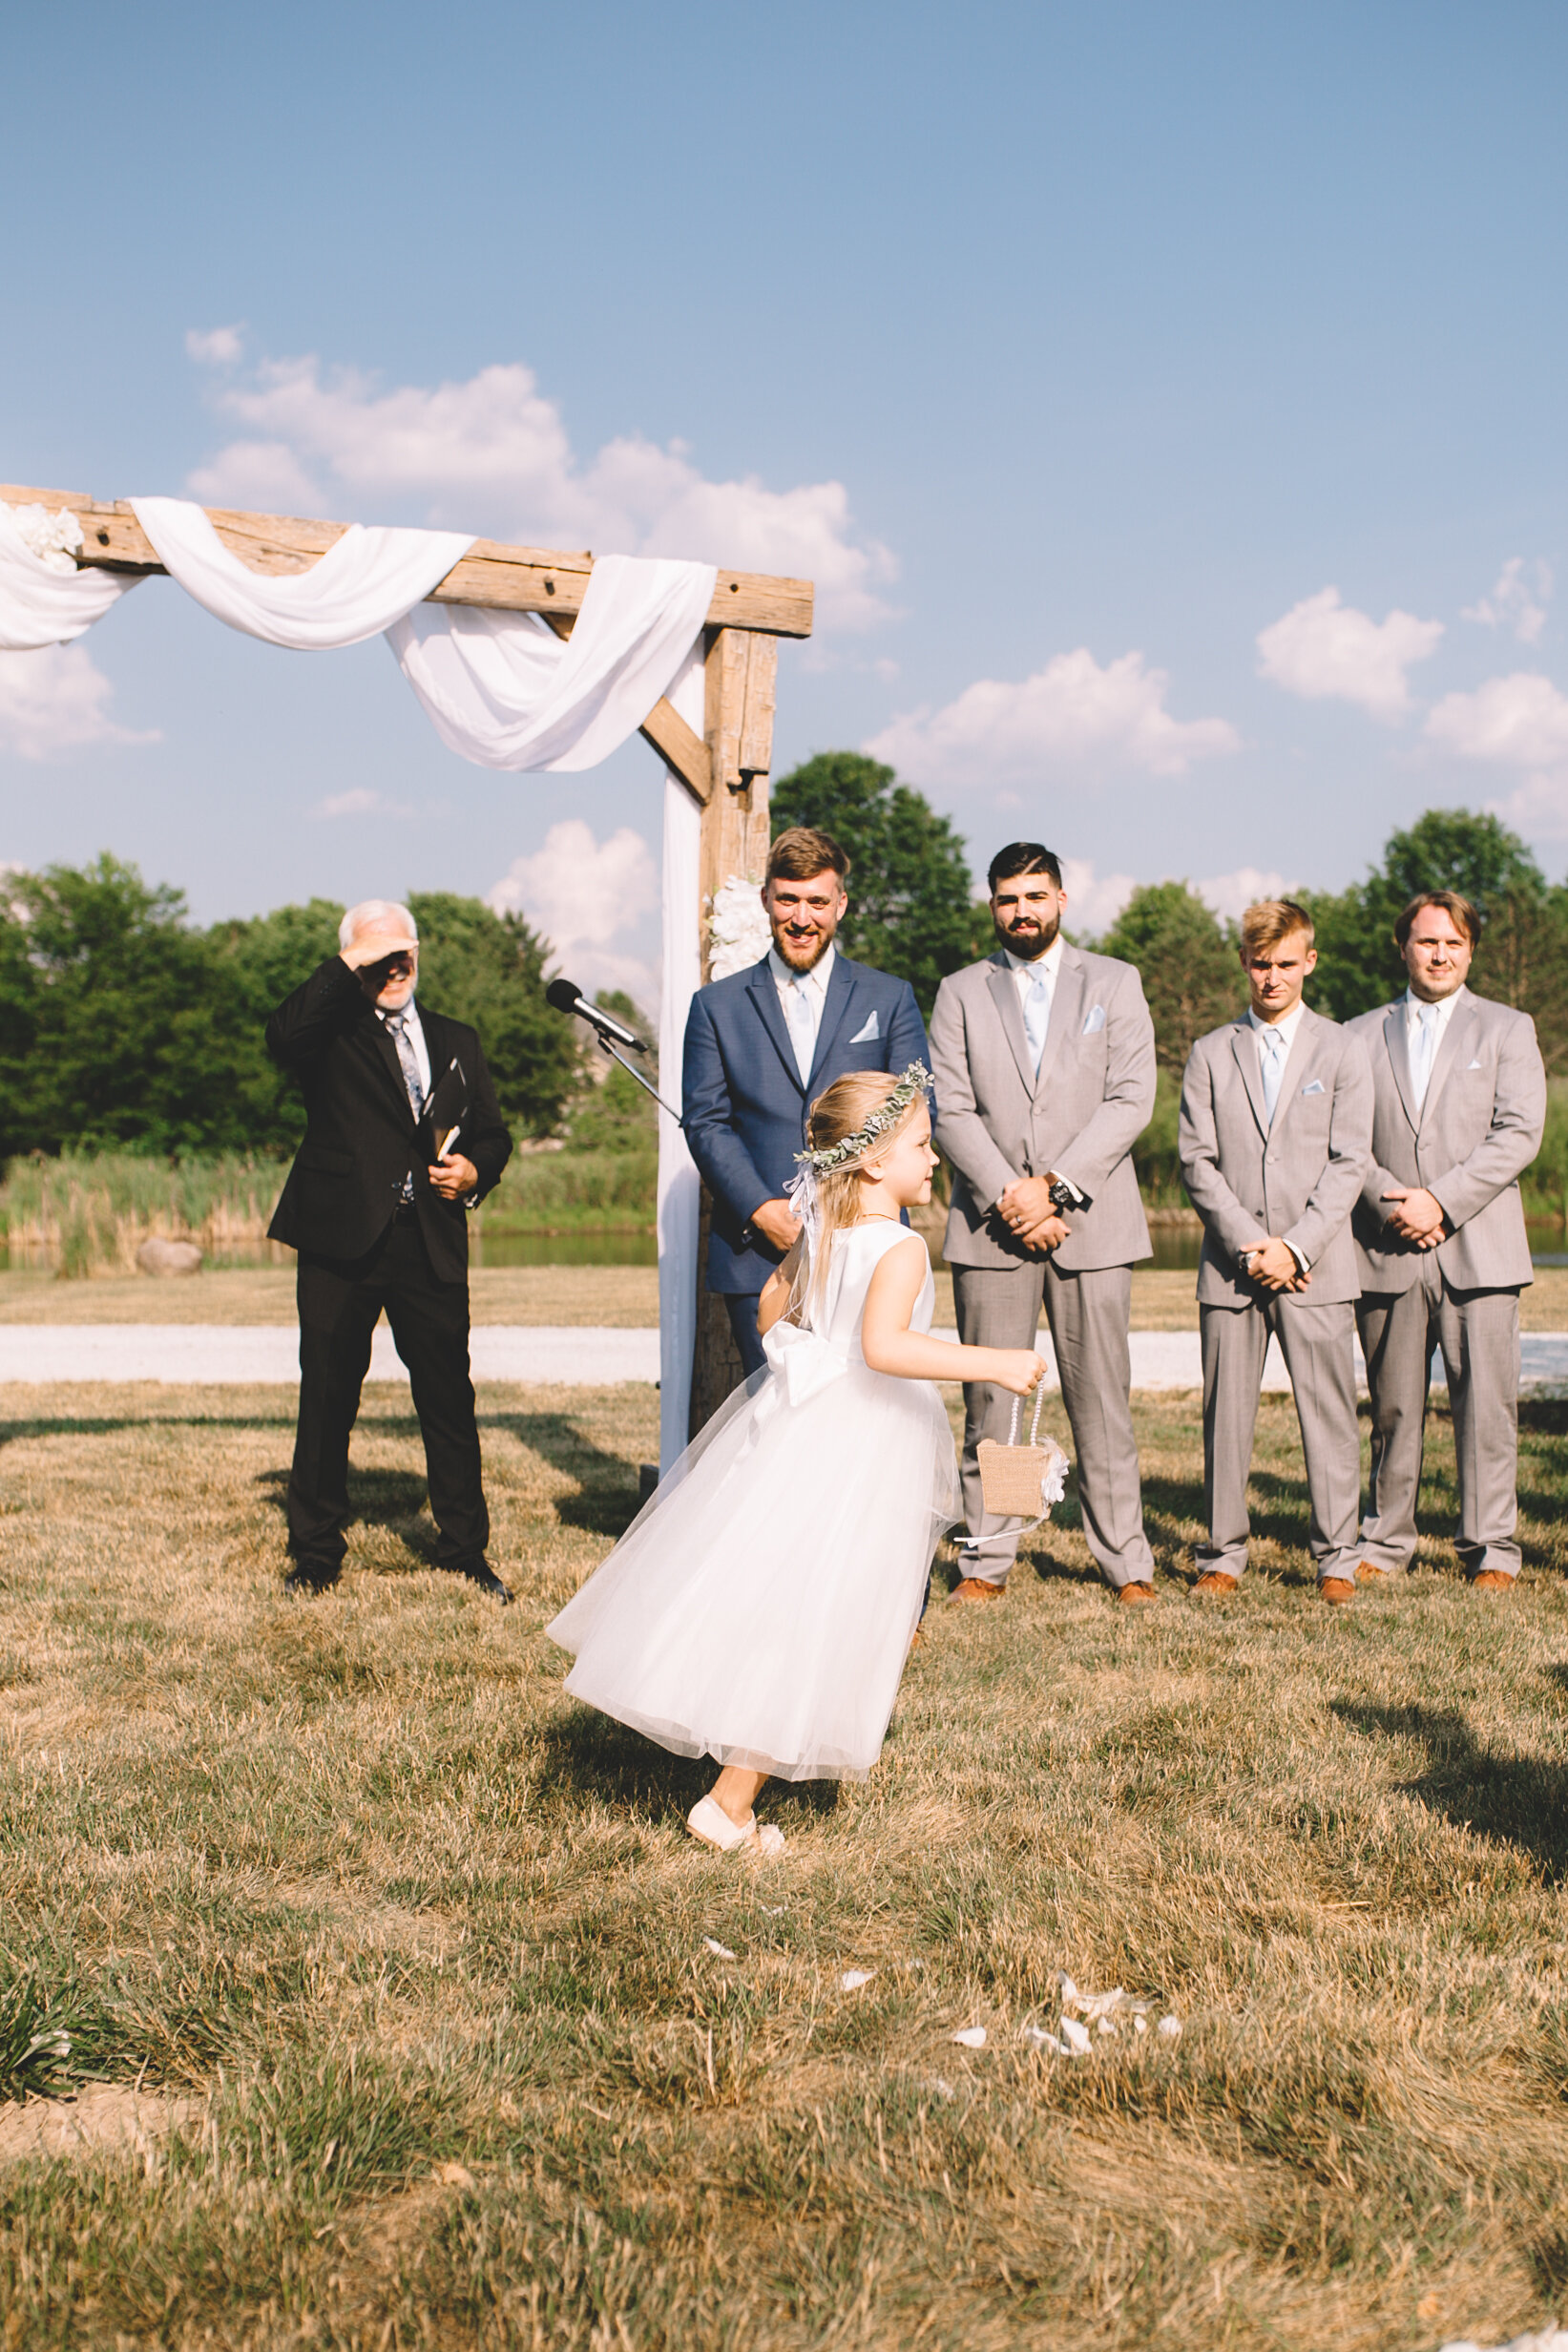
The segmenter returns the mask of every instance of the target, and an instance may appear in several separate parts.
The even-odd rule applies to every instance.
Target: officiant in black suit
[[[422,1429],[439,1564],[505,1604],[512,1596],[484,1558],[490,1533],[470,1368],[467,1212],[495,1186],[512,1149],[474,1029],[417,1005],[418,933],[407,907],[372,899],[348,910],[340,927],[340,954],[324,962],[272,1015],[265,1033],[269,1052],[301,1084],[308,1122],[268,1232],[298,1251],[301,1393],[287,1510],[294,1592],[320,1592],[337,1582],[344,1559],[348,1450],[376,1324],[385,1308]]]

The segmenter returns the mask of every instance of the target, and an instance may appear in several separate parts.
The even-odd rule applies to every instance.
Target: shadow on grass
[[[549,1723],[540,1744],[539,1791],[598,1800],[617,1809],[635,1811],[656,1821],[685,1814],[711,1786],[719,1767],[711,1757],[689,1759],[670,1753],[636,1732],[579,1704]],[[838,1798],[836,1782],[789,1783],[774,1780],[766,1787],[765,1813],[770,1820],[783,1815],[831,1812]]]
[[[619,1456],[606,1452],[586,1436],[577,1420],[566,1414],[486,1412],[479,1415],[481,1435],[488,1429],[504,1430],[559,1472],[576,1481],[577,1492],[555,1498],[554,1507],[561,1523],[616,1540],[623,1534],[639,1509],[637,1467]]]
[[[1481,1748],[1462,1715],[1413,1706],[1400,1708],[1334,1701],[1330,1712],[1366,1735],[1417,1740],[1426,1750],[1428,1769],[1415,1780],[1394,1784],[1397,1790],[1460,1827],[1534,1858],[1550,1885],[1568,1876],[1568,1766],[1554,1759],[1512,1754]],[[1559,1684],[1568,1681],[1568,1668],[1556,1667],[1548,1670]]]
[[[426,1479],[417,1473],[382,1468],[357,1468],[351,1462],[347,1481],[348,1508],[347,1529],[359,1525],[381,1528],[394,1536],[413,1557],[406,1567],[380,1564],[378,1573],[411,1573],[437,1565],[438,1532],[424,1512],[427,1496]],[[285,1518],[289,1470],[277,1467],[257,1473],[253,1482],[266,1504]]]
[[[230,1430],[251,1432],[294,1428],[295,1415],[292,1407],[278,1416],[231,1416],[215,1409],[211,1413],[114,1417],[91,1416],[58,1416],[16,1418],[0,1422],[0,1448],[24,1439],[63,1436],[76,1438],[114,1436],[126,1432],[157,1430]]]

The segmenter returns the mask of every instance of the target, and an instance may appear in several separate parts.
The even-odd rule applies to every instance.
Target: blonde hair
[[[802,1323],[823,1293],[834,1236],[862,1221],[861,1186],[866,1160],[879,1158],[908,1125],[926,1097],[918,1091],[893,1124],[878,1136],[869,1153],[816,1176],[817,1225],[814,1249],[804,1254],[794,1279],[787,1312],[789,1319]],[[805,1138],[810,1150],[825,1150],[855,1134],[903,1082],[902,1078],[883,1071],[851,1072],[835,1081],[809,1107]]]
[[[1245,910],[1240,924],[1241,943],[1244,958],[1274,950],[1287,937],[1304,934],[1308,949],[1314,944],[1313,919],[1306,909],[1289,898],[1256,902]]]

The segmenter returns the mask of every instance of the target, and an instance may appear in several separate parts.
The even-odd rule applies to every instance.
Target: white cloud
[[[1488,680],[1473,693],[1453,692],[1437,704],[1428,718],[1424,734],[1438,749],[1459,759],[1526,771],[1523,781],[1507,799],[1489,805],[1495,811],[1534,838],[1568,838],[1568,698],[1544,675],[1516,673]]]
[[[1550,566],[1541,558],[1528,565],[1522,556],[1507,559],[1490,597],[1462,611],[1462,619],[1495,628],[1510,627],[1519,641],[1533,645],[1539,641],[1548,615],[1546,607],[1552,592],[1553,577]]]
[[[1091,861],[1063,856],[1061,861],[1062,884],[1067,903],[1066,925],[1077,936],[1098,936],[1117,919],[1138,886],[1135,877],[1121,872],[1098,877]]]
[[[1239,918],[1247,907],[1260,901],[1290,895],[1296,886],[1278,871],[1243,868],[1228,873],[1198,881],[1191,886],[1198,896],[1221,918]]]
[[[369,788],[357,788],[324,799],[310,812],[315,819],[325,820],[366,816],[408,818],[413,813],[409,804],[389,802],[379,792]]]
[[[533,369],[518,364],[491,366],[464,382],[380,390],[371,379],[348,368],[324,372],[316,357],[262,363],[246,382],[226,385],[215,404],[245,430],[189,478],[191,492],[212,504],[280,502],[294,510],[333,510],[379,499],[416,503],[424,521],[533,544],[706,559],[728,568],[784,573],[815,579],[822,624],[842,629],[870,626],[889,610],[878,592],[897,570],[889,550],[855,536],[845,485],[832,480],[774,492],[754,475],[720,483],[705,479],[679,440],[662,447],[635,435],[616,437],[584,461],[574,452],[557,405],[539,391]]]
[[[138,732],[114,722],[107,709],[115,688],[81,644],[69,644],[24,652],[0,652],[0,747],[33,762],[101,745],[148,743],[159,740],[158,731]]]
[[[199,364],[214,366],[232,366],[240,358],[242,346],[242,330],[238,325],[205,330],[188,329],[183,340],[187,355]]]
[[[1044,669],[1020,682],[977,681],[934,713],[928,706],[898,717],[864,746],[870,755],[898,766],[923,784],[975,787],[1013,783],[1050,783],[1065,769],[1091,763],[1137,768],[1157,775],[1182,775],[1193,760],[1236,750],[1241,743],[1235,729],[1222,718],[1180,722],[1164,708],[1168,673],[1145,668],[1142,653],[1132,651],[1100,667],[1087,648],[1053,657]]]
[[[654,855],[643,836],[624,826],[600,843],[586,821],[572,818],[552,826],[539,850],[516,859],[487,898],[497,913],[517,912],[551,942],[550,969],[570,977],[588,994],[603,989],[622,989],[649,1013],[657,1007],[659,985],[657,966],[616,943],[659,904],[659,877]]]
[[[1425,621],[1395,608],[1379,623],[1353,607],[1342,606],[1338,588],[1330,586],[1300,602],[1257,637],[1260,675],[1304,699],[1343,699],[1355,704],[1382,721],[1396,721],[1411,707],[1405,671],[1432,655],[1445,631],[1441,621]]]

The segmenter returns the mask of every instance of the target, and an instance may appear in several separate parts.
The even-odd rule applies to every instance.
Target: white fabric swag
[[[470,762],[503,770],[575,772],[599,764],[632,736],[663,695],[700,734],[704,717],[700,634],[718,578],[713,565],[611,556],[596,560],[571,638],[563,641],[536,616],[424,602],[472,544],[470,535],[353,525],[307,572],[272,578],[257,574],[224,547],[202,507],[181,499],[136,498],[130,504],[168,575],[225,624],[274,644],[303,652],[337,649],[383,634],[445,744]],[[80,637],[137,581],[92,568],[75,569],[69,552],[81,538],[71,516],[38,518],[52,552],[36,553],[14,511],[0,501],[0,651],[28,652]],[[696,1311],[700,1193],[697,1173],[677,1121],[660,1113],[658,1187],[660,1305],[661,1465],[667,1468],[685,1446]],[[666,770],[662,894],[661,1092],[677,1093],[685,1018],[700,976],[698,942],[700,809],[685,786]]]

